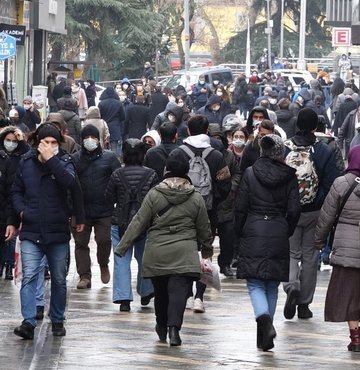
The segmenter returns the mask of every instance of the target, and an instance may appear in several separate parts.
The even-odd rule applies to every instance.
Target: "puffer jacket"
[[[360,268],[360,247],[359,235],[360,215],[360,185],[357,185],[348,199],[341,213],[335,233],[331,258],[330,264],[346,267]],[[323,204],[317,224],[315,234],[315,246],[319,249],[323,248],[325,242],[335,220],[339,208],[342,201],[350,187],[355,182],[356,175],[349,173],[337,178],[334,182]]]
[[[117,254],[124,255],[135,239],[144,232],[149,225],[142,266],[143,277],[147,277],[184,274],[200,276],[200,266],[198,252],[198,241],[201,246],[202,257],[206,258],[212,256],[212,236],[206,208],[202,196],[195,191],[189,180],[183,178],[171,177],[165,179],[147,194],[140,209],[133,219],[115,250]],[[157,215],[169,204],[173,205],[165,214]]]
[[[113,211],[113,204],[105,199],[105,191],[110,178],[113,172],[120,167],[120,163],[116,156],[113,152],[104,150],[103,151],[100,146],[92,152],[87,151],[84,147],[78,152],[73,155],[75,165],[83,193],[85,213],[87,219],[97,219],[111,216]]]
[[[38,160],[38,154],[36,150],[32,150],[24,155],[19,164],[12,190],[13,207],[18,216],[22,211],[22,229],[20,237],[21,240],[28,240],[37,244],[45,244],[64,243],[70,241],[69,217],[72,215],[68,205],[68,192],[72,186],[75,180],[75,170],[72,158],[68,154],[61,150],[58,155],[54,156],[44,164]]]
[[[116,204],[116,208],[113,214],[112,220],[112,224],[118,225],[118,217],[117,217],[119,210],[123,206],[124,202],[125,189],[123,183],[120,178],[121,176],[125,177],[127,182],[129,183],[130,187],[138,187],[142,180],[145,176],[149,176],[148,179],[142,188],[143,189],[138,189],[141,193],[141,199],[143,199],[150,189],[158,183],[156,172],[153,170],[144,166],[128,165],[117,170],[112,174],[107,186],[105,193],[105,197],[112,205]]]
[[[248,168],[244,173],[236,199],[234,228],[240,238],[239,256],[237,278],[253,278],[278,281],[288,281],[289,275],[289,237],[293,234],[301,212],[297,179],[295,170],[285,164],[266,157],[260,157],[253,166]]]
[[[68,134],[70,136],[74,139],[77,144],[81,144],[81,139],[80,135],[81,131],[81,122],[79,116],[74,112],[70,110],[59,110],[59,111],[63,116],[67,126]]]

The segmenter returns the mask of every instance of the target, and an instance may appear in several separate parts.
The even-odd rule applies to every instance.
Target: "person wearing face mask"
[[[177,129],[177,145],[181,145],[184,139],[188,137],[188,128],[187,124],[183,119],[183,109],[177,105],[168,109],[165,115],[166,117],[166,121],[164,122],[169,122],[174,123]]]
[[[221,109],[223,117],[227,116],[226,115],[231,113],[230,97],[229,96],[227,91],[224,86],[224,85],[219,84],[215,92],[215,94],[221,98]]]
[[[141,137],[141,141],[145,144],[145,150],[146,152],[150,149],[154,147],[160,146],[161,140],[160,136],[157,130],[151,130],[147,132]]]
[[[101,118],[100,111],[98,107],[90,107],[88,111],[86,117],[86,119],[83,123],[83,127],[84,127],[89,124],[93,125],[94,126],[99,130],[100,136],[100,144],[102,148],[109,149],[110,147],[110,135],[107,123]]]
[[[197,112],[197,114],[200,114],[206,116],[209,122],[213,123],[217,123],[221,125],[224,117],[230,112],[228,111],[227,113],[225,109],[222,109],[222,98],[215,94],[211,95],[208,101],[204,107],[200,108]]]
[[[26,136],[28,135],[30,131],[28,127],[23,121],[26,112],[24,108],[20,106],[16,106],[16,107],[10,110],[9,112],[9,116],[11,123],[12,126],[14,126],[22,131]]]
[[[207,100],[210,96],[212,93],[208,83],[206,83],[204,75],[200,75],[199,78],[198,82],[194,87],[191,96],[194,102],[194,108],[196,112],[198,110],[206,104]]]
[[[249,136],[249,139],[252,140],[254,131],[264,119],[270,119],[267,111],[264,107],[258,106],[257,106],[252,109],[246,122],[246,128],[248,132]]]
[[[80,82],[73,82],[71,86],[72,97],[77,101],[78,111],[78,115],[79,113],[80,120],[84,120],[86,117],[86,113],[88,108],[88,104],[86,96],[85,90],[81,87]]]
[[[232,134],[232,141],[230,145],[229,146],[228,150],[232,151],[235,157],[235,161],[240,169],[240,165],[243,153],[249,136],[246,129],[244,128],[238,128],[240,129],[234,131]]]
[[[212,94],[215,94],[218,87],[219,87],[220,83],[219,79],[215,76],[213,76],[213,80],[211,84],[210,83],[210,87]]]
[[[85,209],[85,226],[84,231],[78,232],[72,227],[72,231],[75,242],[75,255],[77,271],[79,275],[79,281],[77,285],[77,289],[87,289],[91,288],[92,281],[91,266],[89,243],[92,230],[94,230],[97,247],[97,261],[100,267],[101,277],[101,281],[106,285],[110,280],[110,274],[108,266],[111,249],[111,240],[110,236],[111,218],[113,210],[113,204],[109,202],[105,199],[104,194],[107,184],[113,171],[120,167],[120,163],[115,154],[111,151],[106,151],[101,148],[99,131],[95,126],[88,124],[82,129],[81,134],[82,143],[81,150],[73,155],[74,162],[83,192],[83,196]]]
[[[62,139],[60,131],[51,124],[43,124],[31,135],[30,139],[34,144],[34,149],[23,155],[18,166],[12,190],[12,198],[14,210],[21,220],[22,226],[20,237],[21,247],[22,269],[23,276],[20,289],[22,323],[14,329],[14,334],[25,339],[33,339],[36,325],[36,293],[37,277],[42,259],[46,256],[49,266],[51,281],[50,307],[49,314],[52,325],[52,332],[54,336],[63,336],[67,334],[63,324],[66,305],[67,291],[66,278],[70,236],[69,219],[71,213],[68,203],[68,193],[75,181],[75,169],[71,156],[59,148]]]
[[[0,132],[0,151],[4,151],[6,153],[8,160],[7,182],[11,185],[14,179],[16,171],[22,155],[30,150],[30,146],[26,142],[23,132],[18,128],[14,126],[7,126]],[[13,280],[13,270],[15,263],[15,244],[16,238],[15,236],[5,244],[5,252],[1,261],[3,266],[5,267],[5,280]]]
[[[25,113],[22,119],[22,120],[26,125],[28,127],[30,132],[35,131],[36,127],[37,124],[38,126],[41,122],[41,119],[39,111],[36,108],[33,102],[33,100],[31,96],[26,96],[23,101],[23,108],[25,109]]]

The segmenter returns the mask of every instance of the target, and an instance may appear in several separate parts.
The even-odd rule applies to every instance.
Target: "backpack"
[[[188,175],[196,191],[200,193],[204,199],[207,210],[212,209],[213,198],[212,187],[212,179],[210,170],[208,164],[205,159],[214,149],[210,147],[204,149],[200,156],[194,154],[190,148],[185,145],[181,145],[179,148],[183,150],[190,158],[189,163],[189,170]]]
[[[299,188],[300,201],[301,205],[311,204],[315,199],[317,194],[319,184],[319,180],[314,163],[312,158],[312,154],[314,151],[313,145],[307,146],[296,146],[291,140],[287,140],[284,144],[291,150],[285,159],[285,163],[296,170],[296,175],[298,180]]]
[[[147,171],[143,177],[137,185],[132,187],[130,185],[123,173],[119,171],[119,178],[122,183],[125,190],[123,201],[123,204],[118,208],[118,212],[117,214],[118,220],[119,236],[121,237],[125,232],[127,228],[131,222],[133,218],[140,208],[143,200],[142,194],[142,190],[145,184],[146,184],[153,173],[153,171]],[[141,237],[137,238],[141,240]]]

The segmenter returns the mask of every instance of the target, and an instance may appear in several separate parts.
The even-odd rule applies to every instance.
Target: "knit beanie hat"
[[[24,103],[25,101],[28,102],[33,103],[33,101],[32,97],[28,95],[29,96],[25,96],[23,100]]]
[[[81,131],[81,139],[84,140],[87,136],[91,136],[96,137],[99,141],[100,139],[100,134],[98,129],[94,125],[88,124],[86,125],[85,125]]]
[[[172,176],[177,177],[183,177],[187,175],[189,170],[189,162],[184,156],[180,154],[175,152],[176,153],[170,153],[170,154],[166,161],[166,170],[170,172]]]
[[[281,137],[275,134],[271,134],[264,136],[260,141],[260,152],[261,156],[265,156],[271,158],[275,160],[280,160],[280,161],[284,159],[285,151],[285,146]]]
[[[314,130],[317,128],[318,124],[318,116],[315,111],[309,108],[304,108],[299,111],[297,119],[297,125],[300,130],[309,132]]]
[[[62,140],[62,136],[59,129],[54,126],[53,124],[49,123],[44,123],[39,126],[37,130],[37,135],[39,143],[42,139],[43,139],[47,137],[51,137],[55,139],[60,143]]]

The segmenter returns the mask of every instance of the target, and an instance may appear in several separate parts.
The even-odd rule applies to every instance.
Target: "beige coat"
[[[331,264],[346,267],[360,268],[360,238],[359,234],[360,214],[360,185],[357,185],[346,203],[340,216],[338,224],[336,229],[331,258]],[[353,182],[355,181],[356,176],[350,173],[337,178],[334,182],[326,198],[322,207],[316,228],[315,237],[315,246],[319,249],[323,248],[325,244],[327,236],[331,229],[341,204],[342,200]]]

